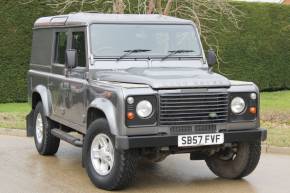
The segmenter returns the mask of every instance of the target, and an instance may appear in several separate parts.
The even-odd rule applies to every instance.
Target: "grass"
[[[265,121],[262,121],[261,123],[262,127],[266,128],[268,129],[268,133],[267,144],[282,147],[290,147],[290,125],[288,124]]]
[[[29,105],[26,103],[8,103],[4,104],[0,104],[0,128],[9,128],[22,129],[26,127],[25,118],[28,113],[29,113],[30,109]]]
[[[7,103],[3,104],[0,104],[0,113],[16,113],[14,112],[21,113],[28,113],[30,109],[30,106],[26,103]]]
[[[289,112],[290,110],[290,91],[279,91],[277,92],[265,92],[261,93],[261,110],[266,112],[268,111]]]
[[[281,91],[277,92],[267,92],[261,93],[261,126],[268,129],[268,136],[267,143],[271,145],[280,146],[286,146],[290,147],[290,91]],[[29,113],[30,109],[29,105],[26,103],[9,103],[7,104],[0,104],[0,128],[14,128],[21,129],[25,128],[25,116]]]
[[[261,94],[261,126],[268,129],[268,136],[267,143],[271,145],[280,146],[285,146],[290,147],[290,91],[280,91],[276,92],[265,92]]]

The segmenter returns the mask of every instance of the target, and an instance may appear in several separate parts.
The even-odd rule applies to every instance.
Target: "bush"
[[[211,27],[217,32],[220,48],[220,55],[224,62],[221,63],[220,70],[226,76],[231,79],[250,81],[254,82],[263,90],[269,90],[290,89],[290,83],[290,6],[276,4],[254,3],[235,3],[236,6],[245,13],[245,17],[241,17],[241,29],[237,30],[225,23],[216,23]],[[17,102],[26,101],[27,97],[26,78],[26,74],[30,58],[32,31],[33,24],[37,17],[56,14],[43,3],[46,1],[35,0],[30,3],[23,4],[21,0],[12,1],[8,0],[0,0],[0,34],[1,38],[0,51],[0,102]],[[227,26],[227,30],[224,30],[224,26]]]
[[[19,102],[27,100],[26,75],[30,58],[31,47],[32,29],[34,21],[41,15],[50,15],[51,13],[49,9],[40,1],[35,0],[28,4],[24,4],[23,1],[18,0],[14,1],[8,0],[0,0],[0,38],[1,36],[0,52],[0,102]]]
[[[290,6],[276,4],[258,3],[235,3],[236,6],[245,13],[245,16],[241,18],[241,29],[237,30],[230,26],[227,26],[227,30],[232,31],[231,33],[227,33],[220,30],[224,24],[217,23],[212,27],[218,31],[217,39],[219,40],[220,50],[220,56],[224,62],[221,62],[220,69],[228,78],[238,80],[253,81],[259,86],[261,90],[273,90],[290,89]]]

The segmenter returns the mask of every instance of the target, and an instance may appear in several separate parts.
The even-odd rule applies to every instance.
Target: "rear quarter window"
[[[51,60],[53,41],[53,34],[52,30],[48,29],[37,29],[33,31],[32,49],[31,56],[31,62],[32,64],[45,65],[51,65]]]

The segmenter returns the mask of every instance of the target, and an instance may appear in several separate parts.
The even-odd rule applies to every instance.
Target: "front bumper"
[[[116,136],[115,140],[115,144],[117,149],[128,149],[135,148],[156,147],[162,147],[177,146],[178,142],[178,136],[160,135],[150,135],[148,136]],[[224,134],[224,143],[241,142],[262,141],[266,140],[267,136],[267,130],[262,128],[258,128],[260,129],[249,130],[237,131],[229,131],[223,132]]]

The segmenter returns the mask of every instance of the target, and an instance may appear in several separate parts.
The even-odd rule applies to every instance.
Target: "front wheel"
[[[114,136],[110,133],[110,129],[106,119],[96,119],[89,127],[85,137],[83,151],[83,157],[86,170],[90,178],[94,185],[100,188],[108,190],[113,190],[125,188],[127,186],[132,182],[135,176],[135,173],[137,161],[137,157],[136,153],[132,150],[117,150],[115,147],[115,143]]]
[[[220,177],[230,179],[239,179],[244,177],[248,175],[253,172],[257,165],[259,161],[261,153],[261,142],[251,142],[249,143],[241,143],[235,144],[231,147],[227,147],[214,155],[206,159],[206,162],[210,170],[215,174]]]

